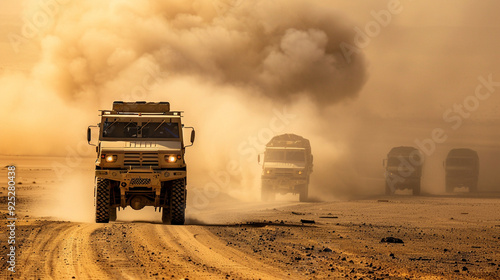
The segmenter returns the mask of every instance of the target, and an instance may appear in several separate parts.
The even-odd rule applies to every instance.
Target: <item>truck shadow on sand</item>
[[[317,227],[313,224],[307,223],[294,223],[286,222],[256,221],[252,221],[241,223],[219,223],[207,223],[203,221],[195,219],[187,219],[184,226],[189,226],[212,227],[237,228],[262,228],[267,226],[282,227],[307,227],[312,228]],[[118,220],[115,222],[110,222],[110,224],[155,224],[167,226],[180,226],[178,225],[174,225],[164,224],[158,221],[139,220],[129,221],[122,221]]]

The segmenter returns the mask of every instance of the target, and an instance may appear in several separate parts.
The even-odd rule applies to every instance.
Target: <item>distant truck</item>
[[[453,192],[455,187],[468,187],[469,192],[476,192],[479,174],[479,158],[477,152],[470,149],[461,148],[459,149],[454,149],[450,150],[444,163],[443,163],[446,175],[446,192]]]
[[[261,196],[263,201],[274,200],[276,192],[283,194],[290,193],[299,194],[299,201],[307,201],[308,197],[308,190],[310,175],[313,170],[313,157],[309,140],[294,134],[284,134],[273,137],[267,144],[262,165],[262,177]],[[261,159],[259,154],[258,160],[260,164]]]
[[[383,164],[386,170],[385,175],[386,182],[385,187],[385,193],[388,195],[394,194],[397,189],[412,189],[413,195],[419,195],[421,188],[421,176],[422,172],[423,158],[419,150],[413,147],[400,146],[392,148],[383,162]]]
[[[183,140],[183,125],[181,119],[181,111],[170,111],[170,104],[166,102],[130,102],[114,101],[112,110],[101,110],[101,120],[97,127],[99,131],[99,139],[96,147],[97,157],[95,169],[95,219],[97,223],[105,223],[116,220],[117,208],[125,208],[129,206],[135,210],[139,210],[146,206],[152,206],[161,210],[163,223],[180,225],[185,223],[186,194],[186,179],[187,175],[185,157],[184,159],[185,148]],[[87,140],[92,146],[91,139],[92,125],[88,127]],[[193,144],[195,136],[194,128],[191,128],[191,145]]]

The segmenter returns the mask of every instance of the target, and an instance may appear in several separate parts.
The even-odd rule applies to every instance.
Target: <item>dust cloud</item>
[[[434,128],[444,128],[449,139],[427,156],[423,192],[441,192],[444,188],[440,182],[443,173],[438,164],[449,148],[463,146],[480,149],[485,185],[490,190],[498,180],[492,167],[499,137],[491,128],[500,119],[496,94],[480,104],[457,130],[450,127],[454,124],[443,119],[443,114],[456,103],[462,104],[475,91],[479,76],[498,75],[499,42],[492,34],[498,34],[499,20],[492,12],[496,2],[457,1],[451,8],[442,1],[399,1],[402,12],[392,15],[387,24],[378,24],[381,31],[365,40],[365,46],[350,54],[348,61],[340,43],[355,45],[370,24],[378,23],[374,15],[388,8],[388,1],[373,1],[367,6],[341,1],[223,1],[170,1],[166,3],[122,1],[56,1],[48,21],[29,42],[17,41],[21,57],[25,45],[35,44],[39,48],[38,59],[28,71],[6,71],[0,78],[3,101],[0,105],[1,114],[12,122],[0,124],[1,131],[9,131],[9,136],[0,138],[3,154],[67,155],[69,150],[85,140],[85,127],[98,122],[97,109],[109,109],[113,100],[171,101],[172,109],[185,111],[184,123],[197,127],[197,142],[186,152],[189,166],[190,203],[201,209],[224,193],[242,199],[258,199],[260,167],[255,160],[273,134],[295,133],[310,139],[315,160],[311,191],[313,197],[334,198],[341,194],[370,194],[383,192],[383,159],[392,146],[412,145],[429,138]],[[34,14],[43,9],[39,1],[25,1],[25,18],[32,19]],[[81,156],[94,157],[91,148]]]
[[[47,217],[50,219],[58,219],[79,222],[93,222],[95,219],[94,211],[95,212],[93,197],[93,193],[94,173],[90,170],[76,169],[70,174],[50,187],[45,190],[50,195],[42,195],[38,200],[34,202],[31,208],[35,209],[34,216]]]
[[[97,110],[109,108],[113,100],[169,100],[173,109],[186,111],[185,123],[197,127],[198,141],[188,154],[193,179],[203,190],[215,183],[216,192],[226,192],[241,184],[254,188],[260,171],[255,158],[273,134],[287,132],[287,127],[297,118],[303,118],[300,100],[320,107],[356,97],[366,80],[365,61],[362,52],[352,53],[348,63],[339,45],[342,41],[353,44],[354,32],[351,25],[337,9],[322,2],[296,1],[196,1],[192,2],[174,1],[167,4],[114,1],[104,3],[100,1],[73,2],[57,1],[48,6],[40,1],[25,1],[24,17],[28,19],[15,35],[34,28],[39,37],[31,39],[40,45],[39,59],[27,73],[9,73],[1,77],[0,88],[8,94],[1,106],[2,112],[14,122],[8,128],[13,136],[1,140],[7,154],[45,154],[65,156],[85,139],[83,133],[87,125],[97,123]],[[36,15],[43,11],[49,15],[48,24],[38,29]],[[11,35],[13,48],[22,50],[23,45],[32,43]],[[91,157],[93,152],[89,149],[78,156]],[[228,162],[235,162],[229,173],[227,168]],[[5,122],[2,129],[7,129]]]

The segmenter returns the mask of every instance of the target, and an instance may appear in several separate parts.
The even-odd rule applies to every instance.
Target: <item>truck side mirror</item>
[[[185,147],[189,147],[193,146],[195,139],[195,131],[194,127],[183,127],[186,128],[192,129],[191,130],[190,140],[191,144],[185,146]]]
[[[92,135],[91,131],[92,129],[90,128],[95,127],[97,126],[89,126],[87,130],[87,140],[89,145],[94,146],[98,146],[96,145],[92,143],[91,144],[92,139]]]
[[[387,159],[383,159],[383,163],[382,161],[384,167],[386,167]]]
[[[193,143],[194,145],[195,137],[195,130],[193,129],[191,133],[190,140],[192,145]]]

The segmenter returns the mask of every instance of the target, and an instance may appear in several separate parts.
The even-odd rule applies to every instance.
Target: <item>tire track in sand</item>
[[[20,279],[71,279],[73,276],[78,279],[106,279],[109,275],[96,264],[96,255],[91,246],[90,234],[102,225],[94,224],[81,224],[69,223],[49,222],[43,225],[39,230],[32,234],[24,241],[23,250],[20,257]]]
[[[157,225],[154,229],[164,244],[182,252],[192,259],[219,272],[220,276],[227,276],[246,279],[292,279],[296,277],[269,265],[243,252],[229,246],[202,226],[167,226]]]

